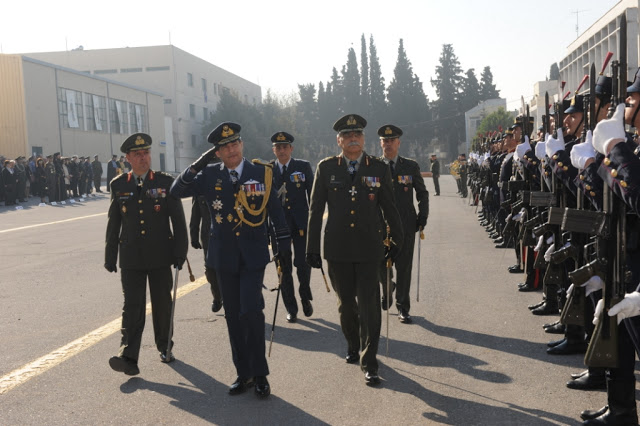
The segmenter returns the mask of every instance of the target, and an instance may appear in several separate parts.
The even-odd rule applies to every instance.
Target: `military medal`
[[[218,199],[212,202],[212,208],[215,210],[221,210],[223,205],[222,201]]]
[[[154,206],[154,210],[157,212],[159,212],[161,209],[161,205],[159,204],[155,204]]]
[[[357,192],[355,188],[355,185],[354,187],[353,185],[351,190],[349,190],[349,192],[353,198]]]
[[[127,210],[126,206],[123,205],[122,208],[122,213],[125,214]]]
[[[233,221],[233,217],[231,213],[229,213],[227,217],[227,219],[230,223],[231,222]]]
[[[215,216],[215,221],[219,224],[221,224],[223,220],[221,215],[219,214],[221,213],[217,213]]]

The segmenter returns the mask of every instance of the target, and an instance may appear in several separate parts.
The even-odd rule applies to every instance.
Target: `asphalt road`
[[[280,305],[270,361],[272,396],[262,401],[251,392],[231,397],[226,390],[235,377],[223,314],[210,312],[211,293],[203,278],[202,252],[191,250],[189,257],[197,280],[190,284],[186,270],[181,274],[175,321],[175,353],[177,361],[168,365],[159,363],[149,315],[139,362],[141,374],[133,378],[111,371],[106,360],[117,352],[122,298],[119,276],[105,271],[102,267],[108,198],[102,195],[73,205],[37,207],[34,201],[19,211],[0,206],[0,425],[138,424],[306,424],[367,425],[378,424],[525,425],[578,424],[580,410],[599,407],[606,403],[606,393],[570,391],[565,386],[570,373],[583,370],[582,356],[547,356],[545,343],[557,337],[545,334],[540,326],[555,317],[533,317],[525,306],[540,300],[540,293],[518,293],[515,287],[522,275],[509,275],[505,269],[515,262],[513,250],[497,250],[478,224],[473,208],[455,194],[455,183],[449,175],[441,178],[442,196],[433,198],[431,178],[425,179],[432,194],[426,236],[421,248],[420,301],[416,302],[416,280],[412,288],[412,325],[399,324],[394,307],[389,318],[389,341],[382,336],[379,351],[381,387],[366,387],[359,367],[344,363],[346,347],[339,325],[335,294],[326,292],[319,270],[312,273],[314,316],[287,325]],[[264,335],[269,339],[276,295],[265,290],[267,326]],[[265,286],[273,287],[277,279],[272,265],[267,267]],[[386,315],[383,311],[382,335],[386,335]],[[185,211],[189,218],[190,200],[185,200]],[[417,275],[417,247],[413,275]]]

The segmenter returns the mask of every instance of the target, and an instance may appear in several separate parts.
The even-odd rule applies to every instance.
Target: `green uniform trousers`
[[[397,274],[395,292],[396,294],[396,306],[398,310],[405,309],[408,313],[410,310],[410,291],[415,241],[416,236],[415,229],[415,225],[410,224],[409,228],[405,227],[404,234],[403,245],[394,264],[395,269]],[[386,259],[380,263],[380,273],[379,277],[382,289],[383,295],[386,295],[387,289],[387,276]],[[395,290],[392,283],[391,292]],[[393,268],[390,276],[393,278]]]

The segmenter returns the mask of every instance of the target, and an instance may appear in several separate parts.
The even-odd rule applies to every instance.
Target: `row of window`
[[[221,95],[226,88],[220,83],[213,83],[213,92],[215,96]],[[206,102],[207,102],[207,98],[208,86],[207,79],[201,77],[201,88]],[[188,87],[194,87],[194,78],[192,73],[187,73],[187,83]]]
[[[119,71],[120,73],[124,73],[143,72],[143,70],[148,72],[161,71],[166,71],[170,70],[170,66],[157,66],[153,67],[146,67],[143,69],[142,67],[132,68],[121,68]],[[119,69],[114,68],[112,69],[106,69],[94,70],[93,74],[97,75],[112,74],[117,74]],[[84,71],[88,74],[92,73],[89,71]]]
[[[64,128],[119,134],[129,134],[137,132],[148,132],[147,106],[143,105],[84,92],[58,87],[58,106],[60,126]]]

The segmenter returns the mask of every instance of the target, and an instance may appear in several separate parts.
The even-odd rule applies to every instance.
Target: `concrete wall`
[[[22,72],[22,61],[19,55],[0,55],[0,154],[12,159],[25,154],[27,143],[27,133],[26,116],[24,98],[24,82]]]

